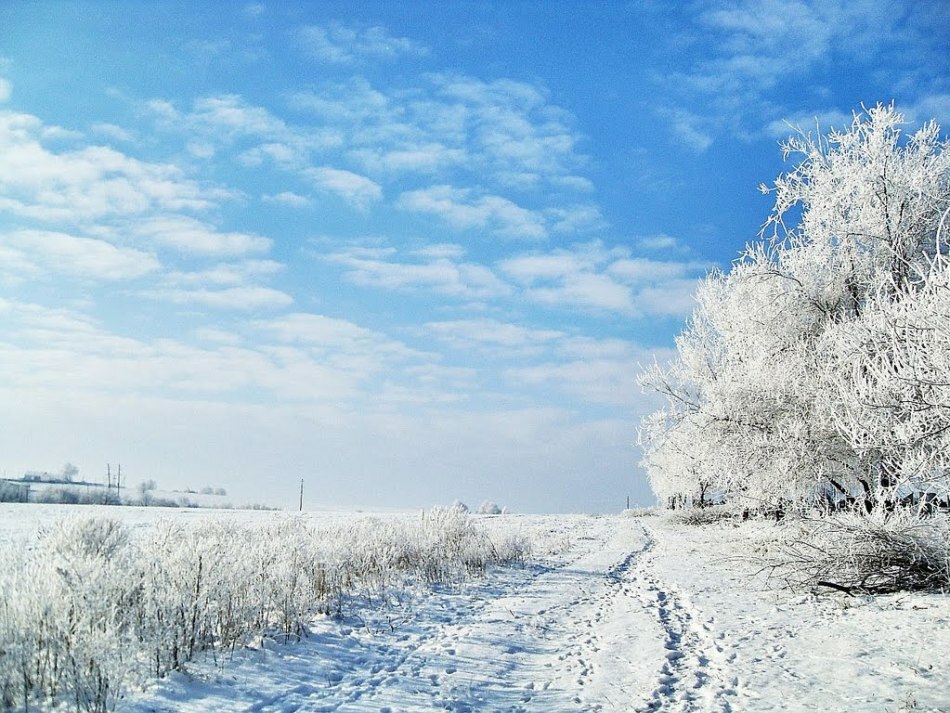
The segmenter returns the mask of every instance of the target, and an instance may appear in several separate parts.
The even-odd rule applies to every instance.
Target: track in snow
[[[448,710],[460,713],[498,711],[652,711],[729,710],[716,644],[682,595],[658,581],[649,569],[653,536],[634,518],[592,518],[579,527],[569,555],[553,566],[500,569],[483,583],[435,592],[416,603],[418,608],[390,627],[359,620],[317,622],[312,635],[299,644],[246,653],[219,671],[209,665],[205,682],[178,676],[159,684],[150,694],[136,698],[126,711],[179,711],[184,700],[193,712],[226,710],[265,713]]]
[[[660,582],[650,571],[651,557],[647,555],[655,543],[652,534],[644,527],[646,543],[640,564],[642,571],[638,592],[645,604],[652,609],[663,630],[665,654],[662,666],[654,688],[647,703],[638,709],[645,711],[717,711],[728,713],[733,709],[728,699],[736,694],[726,668],[726,655],[722,647],[712,635],[708,624],[702,623],[700,615],[690,604],[686,595]]]

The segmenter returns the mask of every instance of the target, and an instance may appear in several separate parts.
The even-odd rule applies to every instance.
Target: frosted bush
[[[788,527],[781,540],[767,555],[767,567],[771,577],[792,588],[815,587],[842,591],[848,593],[884,593],[908,590],[947,590],[950,585],[950,524],[944,516],[920,519],[913,512],[901,511],[888,516],[876,512],[868,516],[850,512],[819,520],[804,520]]]
[[[204,650],[224,654],[273,636],[286,641],[305,635],[307,622],[319,614],[340,614],[352,596],[366,596],[382,601],[431,584],[457,581],[482,573],[493,564],[522,561],[530,550],[523,536],[491,537],[458,508],[436,508],[417,522],[368,519],[333,528],[318,528],[298,518],[277,519],[259,528],[243,527],[235,523],[191,525],[169,520],[136,532],[116,520],[100,518],[66,520],[40,533],[36,541],[19,543],[0,552],[0,699],[3,708],[68,705],[78,711],[112,710],[128,687],[181,668]]]

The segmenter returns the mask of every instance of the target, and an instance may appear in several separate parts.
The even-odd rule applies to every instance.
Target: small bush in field
[[[685,510],[675,512],[672,517],[676,521],[687,525],[700,526],[707,525],[728,520],[736,519],[736,513],[726,507],[720,506],[711,506],[703,508],[692,508]]]
[[[770,575],[792,588],[809,587],[832,589],[849,593],[868,593],[873,594],[912,590],[945,591],[950,587],[950,523],[945,517],[919,518],[913,513],[898,512],[890,514],[875,513],[870,516],[848,513],[816,520],[807,520],[788,526],[790,530],[770,555],[767,564]]]

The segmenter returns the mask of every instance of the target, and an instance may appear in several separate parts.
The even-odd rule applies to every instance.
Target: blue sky
[[[777,141],[791,133],[788,125],[843,127],[860,105],[894,101],[912,124],[931,118],[950,126],[950,39],[944,2],[710,2],[322,3],[14,2],[0,4],[0,404],[0,467],[8,476],[75,463],[92,480],[119,461],[131,482],[153,478],[166,488],[226,486],[234,499],[291,506],[301,477],[312,505],[412,507],[489,498],[518,511],[607,511],[652,500],[637,464],[636,423],[657,404],[635,386],[638,364],[668,358],[697,280],[712,266],[725,267],[765,220],[771,203],[755,189],[784,169]]]

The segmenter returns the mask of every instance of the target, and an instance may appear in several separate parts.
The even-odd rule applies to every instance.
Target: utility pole
[[[629,510],[630,508],[630,497],[628,494],[626,497],[626,509]]]
[[[300,484],[300,492],[299,507],[299,511],[302,512],[303,503],[304,485],[304,479],[301,479]]]

